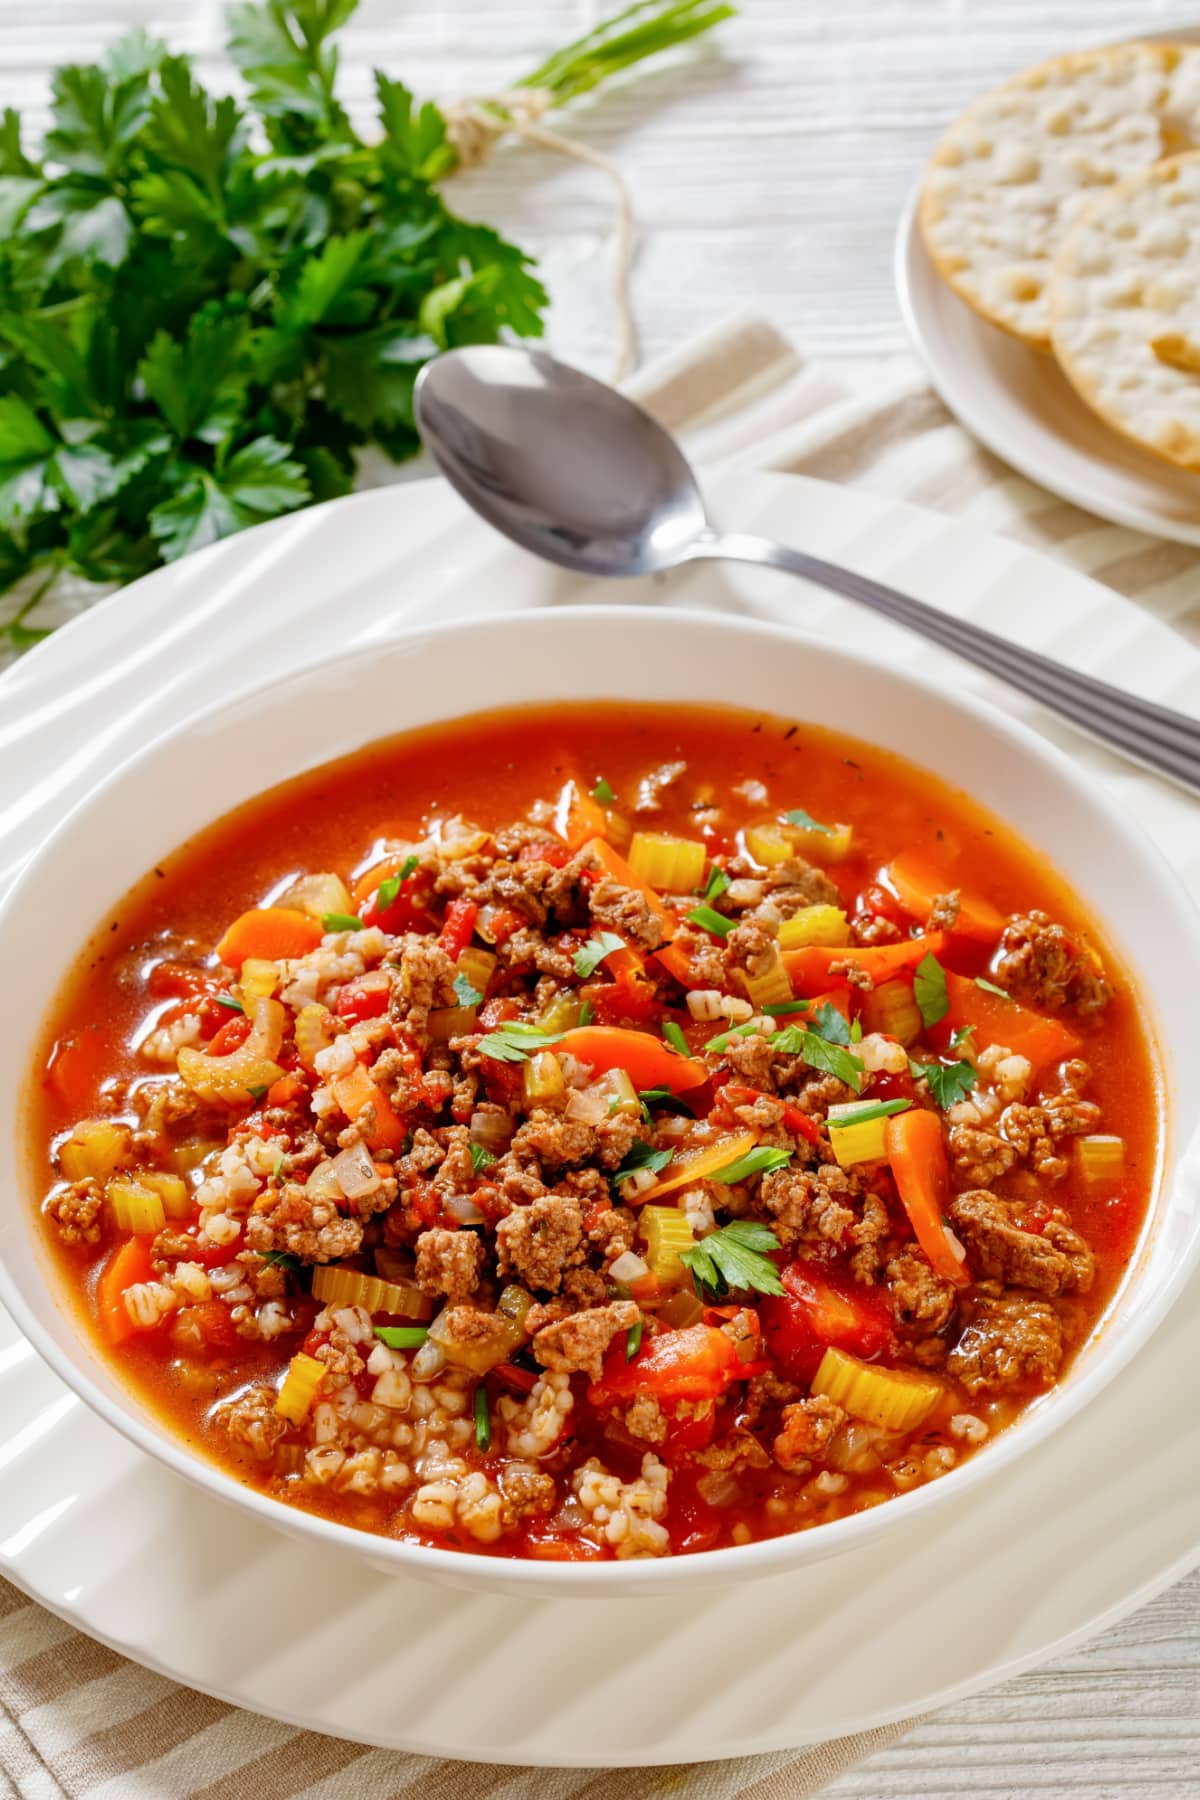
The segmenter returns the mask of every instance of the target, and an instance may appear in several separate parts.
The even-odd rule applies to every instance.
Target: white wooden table
[[[642,240],[634,288],[643,351],[651,356],[748,303],[768,314],[813,356],[834,360],[859,379],[907,348],[892,295],[890,264],[895,215],[941,127],[977,91],[1011,70],[1062,48],[1191,22],[1187,10],[1158,0],[743,0],[743,16],[714,43],[574,109],[573,131],[620,161],[636,192]],[[952,1707],[827,1790],[831,1800],[949,1799],[1008,1800],[1039,1794],[1078,1800],[1154,1800],[1200,1794],[1200,1574],[1087,1647],[990,1693]],[[600,13],[586,0],[364,0],[342,55],[346,96],[366,101],[372,65],[381,64],[432,96],[494,91]],[[612,195],[601,176],[516,148],[457,184],[455,206],[504,228],[539,255],[554,298],[550,336],[559,353],[603,372],[612,355],[605,264]],[[221,4],[206,0],[0,0],[0,99],[41,124],[52,65],[90,57],[119,29],[139,22],[198,54],[207,74],[218,75]],[[1080,1545],[1080,1555],[1104,1555],[1104,1545]]]

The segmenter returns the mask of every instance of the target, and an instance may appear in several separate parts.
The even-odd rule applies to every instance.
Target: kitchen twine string
[[[484,165],[498,142],[507,135],[600,170],[608,177],[616,192],[616,214],[613,230],[612,292],[617,339],[612,379],[616,383],[631,371],[635,357],[635,327],[629,295],[634,246],[634,217],[630,191],[618,165],[610,157],[541,123],[543,116],[556,102],[556,96],[547,89],[521,88],[498,94],[439,102],[449,140],[457,156],[459,169],[467,170]]]

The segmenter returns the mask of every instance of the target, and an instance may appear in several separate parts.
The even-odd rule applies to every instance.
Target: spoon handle
[[[696,539],[692,555],[703,560],[729,560],[773,567],[817,583],[912,630],[1025,693],[1067,719],[1091,737],[1194,793],[1200,793],[1200,721],[1116,688],[972,624],[920,602],[879,581],[809,554],[751,536],[713,534]]]

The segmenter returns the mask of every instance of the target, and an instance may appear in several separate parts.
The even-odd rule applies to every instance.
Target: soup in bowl
[[[690,628],[716,652],[782,650],[828,670],[820,722],[781,709],[778,681],[752,709],[735,678],[726,700],[631,697],[485,709],[378,740],[252,795],[173,849],[160,830],[149,872],[125,886],[54,996],[38,1040],[26,1134],[44,1266],[65,1316],[142,1415],[229,1490],[423,1562],[446,1551],[531,1567],[656,1564],[844,1538],[986,1466],[1109,1358],[1128,1354],[1148,1312],[1117,1318],[1164,1198],[1163,1065],[1150,993],[1106,916],[978,796],[920,768],[884,715],[881,746],[830,724],[875,728],[870,708],[838,709],[836,681],[861,694],[881,677],[850,659],[712,622]],[[1076,778],[1025,734],[887,676],[955,736],[1048,768],[1043,800]],[[226,767],[257,704],[243,702],[227,736],[219,716],[195,735]],[[355,659],[289,683],[295,703],[347,687]],[[1083,845],[1104,832],[1105,808],[1091,800],[1070,821]],[[512,634],[587,632],[586,619],[513,623]],[[1146,1308],[1163,1307],[1178,1260],[1145,1283]],[[1195,1217],[1183,1204],[1171,1228],[1193,1253]],[[1164,906],[1164,933],[1193,930],[1186,908]],[[1143,852],[1133,883],[1170,888]],[[664,620],[636,619],[633,640],[663,631]],[[459,632],[422,639],[434,661]]]

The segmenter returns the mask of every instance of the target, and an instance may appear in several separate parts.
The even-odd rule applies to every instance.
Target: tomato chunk
[[[796,1259],[780,1272],[785,1295],[764,1297],[758,1306],[767,1354],[774,1359],[784,1377],[806,1386],[815,1374],[826,1348],[833,1345],[871,1361],[889,1349],[893,1341],[893,1323],[889,1299],[879,1290],[861,1288],[846,1274],[806,1259]]]
[[[635,1359],[627,1361],[624,1334],[620,1335],[609,1350],[600,1380],[589,1389],[588,1399],[599,1406],[646,1392],[664,1400],[701,1400],[717,1398],[732,1381],[746,1378],[762,1366],[743,1363],[731,1338],[721,1330],[703,1323],[646,1338]]]

